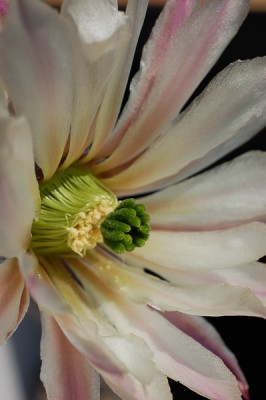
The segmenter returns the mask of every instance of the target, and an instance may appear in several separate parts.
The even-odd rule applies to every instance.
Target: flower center
[[[90,173],[87,169],[71,167],[64,171],[57,173],[50,181],[40,184],[41,208],[32,225],[32,236],[31,247],[37,254],[46,255],[71,256],[83,256],[98,244],[104,242],[113,252],[120,253],[133,250],[144,245],[149,236],[149,217],[143,205],[135,203],[135,199],[126,199],[119,203],[115,195]]]

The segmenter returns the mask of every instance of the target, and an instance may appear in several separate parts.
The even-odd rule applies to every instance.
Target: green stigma
[[[40,184],[41,208],[32,225],[32,238],[30,246],[39,255],[74,256],[82,256],[99,244],[103,243],[116,253],[123,253],[144,245],[149,236],[149,222],[150,218],[143,205],[135,203],[135,199],[126,199],[119,203],[115,195],[107,188],[85,168],[70,167],[66,170],[59,172],[49,181]]]
[[[127,251],[132,251],[137,247],[143,247],[148,239],[149,237],[150,227],[149,225],[150,217],[146,212],[145,206],[141,204],[136,204],[133,198],[122,200],[117,208],[107,216],[101,224],[100,228],[103,238],[104,243],[115,253],[121,254]]]

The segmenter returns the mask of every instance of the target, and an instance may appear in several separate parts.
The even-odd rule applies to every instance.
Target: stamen
[[[103,240],[99,227],[100,224],[109,213],[114,210],[117,205],[117,200],[114,194],[105,187],[91,174],[87,170],[80,168],[70,168],[65,171],[59,173],[49,181],[40,185],[41,201],[41,209],[38,216],[32,226],[32,238],[31,247],[36,253],[44,255],[77,255],[84,256],[88,250],[94,247]]]
[[[141,204],[136,204],[134,198],[128,198],[130,199],[123,200],[114,211],[109,214],[101,224],[100,227],[104,242],[110,249],[116,253],[121,254],[127,251],[133,251],[136,247],[140,247],[144,246],[149,237],[150,227],[149,225],[150,217],[146,212],[145,206]]]

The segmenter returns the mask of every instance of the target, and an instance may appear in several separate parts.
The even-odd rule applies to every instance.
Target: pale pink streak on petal
[[[5,27],[1,35],[0,49],[6,56],[1,58],[0,67],[1,75],[5,83],[17,114],[24,114],[28,118],[32,133],[35,154],[38,165],[42,168],[45,178],[50,177],[56,170],[63,155],[70,129],[74,86],[76,82],[74,78],[73,57],[73,48],[78,47],[74,33],[70,26],[60,17],[56,11],[39,1],[31,0],[19,1],[15,0],[10,3],[10,10],[7,16]]]
[[[45,386],[48,400],[95,400],[100,399],[100,383],[98,374],[92,368],[81,354],[73,346],[64,335],[57,323],[53,318],[44,314],[42,316],[42,326],[41,357],[42,361],[41,378]]]
[[[142,60],[142,72],[138,81],[132,84],[132,101],[125,110],[125,117],[121,119],[121,126],[119,123],[110,149],[111,155],[108,160],[98,167],[98,171],[105,171],[124,163],[142,152],[169,124],[178,114],[185,103],[237,31],[248,11],[248,1],[237,2],[230,0],[207,1],[201,2],[197,1],[171,1],[166,4],[165,12],[159,20],[156,31],[151,40],[151,50],[146,51]],[[160,54],[161,46],[163,50]]]
[[[29,295],[27,290],[25,287],[23,279],[16,259],[11,259],[3,262],[0,266],[0,285],[1,289],[0,294],[0,315],[1,319],[0,330],[0,344],[3,344],[8,337],[15,331],[17,327],[24,317],[29,305]]]
[[[8,12],[9,4],[9,0],[0,0],[0,31],[1,31],[5,21],[5,18]]]
[[[142,191],[151,191],[181,180],[201,170],[248,140],[264,127],[266,122],[266,57],[241,62],[239,61],[232,64],[216,76],[201,95],[192,102],[191,106],[186,109],[181,116],[164,135],[151,145],[151,147],[126,169],[111,178],[104,180],[105,184],[117,193],[125,195]],[[158,164],[158,160],[164,161]]]
[[[166,312],[162,314],[167,320],[200,343],[209,350],[223,360],[226,366],[231,370],[238,380],[240,389],[245,397],[246,400],[249,400],[248,385],[243,373],[240,368],[237,360],[233,353],[228,348],[219,334],[213,326],[205,319],[201,317],[187,315],[183,313],[175,312]]]
[[[1,130],[0,141],[0,196],[1,200],[0,217],[1,222],[0,233],[0,255],[6,257],[15,257],[26,250],[31,239],[31,228],[32,222],[39,208],[40,201],[37,181],[35,177],[33,153],[32,144],[29,127],[25,119],[21,117],[19,118],[1,118],[0,123]]]
[[[127,5],[126,11],[126,15],[128,18],[128,29],[130,37],[129,41],[120,47],[115,58],[115,64],[106,89],[103,100],[97,118],[92,146],[87,156],[83,158],[83,162],[98,156],[97,152],[100,150],[103,144],[113,128],[117,119],[119,113],[131,66],[135,50],[148,5],[148,0],[130,0]]]
[[[231,267],[231,266],[254,261],[265,255],[266,239],[266,224],[258,222],[253,222],[239,226],[215,231],[186,232],[159,230],[151,231],[150,237],[145,246],[134,251],[133,256],[149,261],[156,264],[170,268],[176,268],[182,270],[204,270]]]
[[[30,253],[25,253],[19,257],[19,263],[25,282],[30,293],[32,297],[36,302],[41,309],[47,309],[50,313],[59,314],[65,314],[71,311],[69,307],[64,302],[60,296],[56,291],[48,275],[44,269],[40,266],[39,261],[35,255]]]
[[[152,363],[144,351],[140,352],[134,344],[134,337],[123,338],[115,334],[113,326],[106,330],[104,319],[100,322],[95,319],[93,308],[85,302],[84,294],[79,286],[74,280],[71,284],[72,277],[65,270],[64,281],[62,288],[55,286],[52,281],[56,275],[56,270],[49,278],[49,260],[40,259],[40,266],[37,259],[28,253],[24,257],[21,257],[20,262],[27,284],[32,295],[40,308],[46,311],[53,316],[68,339],[100,373],[113,380],[125,380],[125,382],[131,382],[131,378],[127,371],[128,368],[126,363],[130,362],[130,356],[135,365],[139,359],[138,369],[136,364],[134,369],[139,375],[142,371],[142,379],[146,374],[146,379],[150,380],[148,369],[150,370]],[[61,268],[58,263],[56,267]]]
[[[76,71],[75,77],[77,81],[75,89],[77,93],[73,102],[75,113],[80,117],[84,114],[83,109],[87,111],[88,116],[84,121],[80,118],[82,124],[77,125],[72,122],[70,135],[69,150],[63,165],[64,168],[76,161],[91,144],[93,140],[93,147],[101,142],[107,131],[112,128],[122,100],[124,87],[127,81],[127,70],[131,64],[131,59],[127,51],[130,39],[132,21],[125,16],[123,12],[118,11],[116,2],[73,0],[68,0],[63,3],[61,12],[79,32],[81,49],[77,52],[79,57],[83,56],[86,60],[85,69],[82,65]],[[87,157],[83,157],[82,162],[86,162]],[[115,90],[115,97],[111,94]],[[127,68],[123,67],[128,64]]]
[[[112,289],[103,284],[101,277],[98,276],[98,268],[95,269],[94,263],[91,265],[84,260],[83,267],[81,262],[75,262],[75,271],[85,288],[92,296],[95,295],[101,299],[101,303],[99,311],[112,322],[120,333],[124,335],[133,334],[143,339],[148,345],[154,353],[154,359],[158,369],[173,379],[178,380],[193,390],[207,397],[222,400],[229,399],[240,399],[240,392],[234,377],[219,359],[181,331],[176,329],[163,318],[155,312],[144,306],[135,304],[130,301],[118,291]]]
[[[127,382],[122,380],[119,381],[105,378],[105,379],[108,384],[113,390],[116,393],[123,399],[130,400],[171,400],[173,399],[172,395],[167,378],[165,375],[158,371],[156,371],[153,379],[151,383],[147,385],[143,386],[135,378],[131,377],[131,381]]]
[[[215,278],[216,271],[203,272],[203,280],[200,272],[191,272],[170,269],[149,263],[140,263],[136,266],[136,260],[133,256],[125,257],[125,261],[134,265],[134,269],[126,266],[115,261],[101,259],[97,261],[97,265],[102,265],[100,275],[102,279],[115,289],[126,295],[134,302],[138,304],[149,304],[154,308],[163,311],[176,311],[176,310],[190,314],[211,316],[232,315],[244,315],[266,317],[266,308],[257,294],[253,289],[254,285],[249,288],[248,279],[245,285],[238,285],[219,278]],[[169,281],[167,282],[152,276],[139,269],[140,266],[159,274]],[[230,268],[229,273],[230,278]]]
[[[172,229],[180,231],[213,230],[221,229],[246,223],[252,220],[266,220],[266,153],[256,151],[247,153],[238,157],[232,161],[221,165],[216,168],[149,196],[141,198],[139,201],[145,205],[151,217],[152,225],[157,228]]]
[[[175,269],[160,268],[161,273],[166,279],[170,279],[174,283],[185,286],[193,286],[219,284],[226,284],[243,288],[249,288],[262,303],[266,306],[266,290],[265,286],[266,276],[266,269],[265,264],[258,262],[247,263],[224,269],[215,269],[211,271],[202,271],[198,272],[194,271],[183,271]]]

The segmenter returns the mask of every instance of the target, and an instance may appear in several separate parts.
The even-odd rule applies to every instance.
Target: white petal
[[[77,102],[77,92],[81,87],[79,80],[84,78],[83,83],[84,87],[80,91],[83,96],[88,86],[86,75],[87,73],[82,63],[82,56],[79,51],[80,45],[73,31],[67,22],[61,18],[56,11],[39,1],[33,0],[15,1],[10,2],[10,10],[6,22],[6,26],[1,35],[0,45],[1,51],[6,56],[1,58],[0,70],[17,114],[23,114],[27,116],[32,131],[36,160],[38,165],[42,168],[45,178],[50,177],[56,170],[63,155],[72,124],[76,128],[76,124],[82,126],[86,122],[88,110],[83,107],[79,118],[72,122],[72,109],[73,103]],[[83,97],[78,100],[83,102]],[[86,129],[83,134],[87,135]]]
[[[167,124],[176,116],[195,89],[235,34],[243,20],[248,10],[248,1],[239,2],[224,0],[199,2],[196,0],[168,1],[152,33],[151,38],[143,54],[140,73],[133,82],[131,88],[132,94],[120,123],[119,123],[109,150],[110,157],[99,169],[106,171],[133,158],[144,150],[158,135]]]
[[[134,256],[148,261],[152,263],[170,268],[176,268],[182,270],[201,270],[223,268],[257,260],[265,255],[266,241],[266,225],[258,222],[252,222],[247,224],[222,230],[213,231],[191,232],[179,232],[159,230],[152,231],[150,237],[145,246],[134,251]]]
[[[106,381],[113,391],[119,395],[122,399],[127,400],[173,400],[172,394],[170,390],[169,384],[166,376],[158,371],[156,371],[155,377],[151,383],[147,385],[143,388],[140,383],[132,377],[132,387],[128,387],[128,382],[116,382],[111,379],[106,379]]]
[[[84,72],[81,65],[76,71],[75,76],[77,81],[76,85],[78,89],[74,101],[75,113],[86,116],[84,120],[78,121],[78,126],[72,123],[68,155],[63,163],[65,168],[80,156],[93,143],[93,149],[82,159],[83,163],[93,156],[109,131],[113,126],[120,108],[138,34],[142,22],[143,16],[137,15],[137,9],[127,15],[117,10],[117,2],[73,0],[63,2],[62,12],[78,31],[81,39],[82,51],[87,60],[87,67]],[[140,8],[145,8],[145,0]]]
[[[0,316],[1,320],[0,329],[0,344],[3,344],[6,340],[15,330],[23,318],[28,308],[29,302],[29,297],[27,289],[26,290],[16,259],[12,259],[4,262],[0,265],[0,285],[1,289],[0,296]]]
[[[100,399],[100,383],[98,374],[91,368],[85,359],[72,345],[67,339],[54,319],[43,314],[42,319],[42,326],[41,357],[42,361],[41,378],[45,386],[47,395],[49,400],[95,400]]]
[[[245,142],[257,133],[266,123],[266,57],[232,64],[214,78],[206,89],[181,116],[168,132],[162,136],[126,170],[105,181],[111,189],[121,194],[126,194],[144,189],[145,191],[162,187],[167,184],[183,179],[209,165]]]
[[[130,70],[136,47],[148,4],[148,0],[129,0],[126,9],[127,23],[127,34],[130,38],[129,40],[119,46],[116,53],[114,55],[114,60],[112,68],[109,61],[108,65],[110,77],[108,80],[102,103],[97,116],[97,121],[92,146],[87,156],[83,158],[83,162],[99,156],[99,151],[103,145],[106,139],[112,130],[116,121],[120,110],[124,92],[126,87]],[[103,56],[102,64],[106,65],[106,61]],[[116,46],[120,45],[116,39]]]
[[[205,272],[201,278],[201,273],[175,270],[159,267],[154,269],[154,265],[144,264],[143,267],[150,268],[150,270],[161,274],[169,282],[156,278],[149,274],[143,272],[137,268],[130,268],[125,265],[109,260],[99,258],[96,262],[96,269],[100,264],[99,274],[101,278],[118,291],[123,293],[133,301],[138,304],[148,304],[156,309],[164,311],[176,311],[176,310],[190,314],[211,316],[232,315],[244,315],[266,317],[266,308],[260,300],[260,296],[256,296],[256,290],[253,294],[253,288],[254,284],[249,287],[249,279],[246,280],[246,284],[238,285],[230,280],[230,271],[226,280],[226,270],[221,277],[215,275],[216,271]],[[126,262],[131,261],[131,257],[125,257]]]
[[[161,270],[162,275],[178,285],[187,286],[209,285],[216,284],[226,284],[243,288],[249,288],[262,303],[266,306],[266,290],[265,286],[266,276],[266,268],[265,264],[258,262],[252,262],[254,263],[243,264],[224,269],[221,269],[196,272],[174,270],[165,268]]]
[[[32,144],[29,128],[24,118],[5,118],[1,119],[0,124],[1,135],[0,136],[0,195],[1,199],[0,216],[1,223],[0,234],[0,255],[6,257],[13,257],[24,251],[27,247],[31,239],[31,227],[33,219],[39,207],[40,202],[37,182],[35,177]]]
[[[215,329],[206,319],[200,317],[187,315],[183,313],[173,312],[167,312],[162,314],[163,316],[178,328],[192,337],[198,342],[208,349],[213,353],[223,360],[225,364],[234,374],[237,377],[239,384],[241,390],[246,399],[248,400],[248,385],[244,376],[240,368],[237,360],[233,353],[226,346],[218,332]]]
[[[266,178],[265,174],[266,164],[266,153],[258,152],[249,152],[233,160],[207,172],[156,193],[150,196],[143,197],[140,202],[145,204],[151,217],[151,222],[153,226],[163,228],[171,228],[177,230],[200,230],[219,229],[239,224],[245,223],[252,219],[263,220],[266,218]]]
[[[170,377],[177,380],[206,397],[220,399],[240,399],[240,391],[238,390],[236,381],[234,377],[219,359],[178,329],[176,329],[159,315],[146,307],[138,305],[132,303],[118,291],[108,286],[103,284],[102,279],[98,277],[98,267],[83,260],[83,268],[81,262],[75,262],[75,272],[77,276],[81,281],[88,293],[98,299],[95,305],[104,318],[110,320],[119,332],[124,335],[133,334],[143,339],[150,347],[154,353],[154,360],[157,364],[157,368]]]

